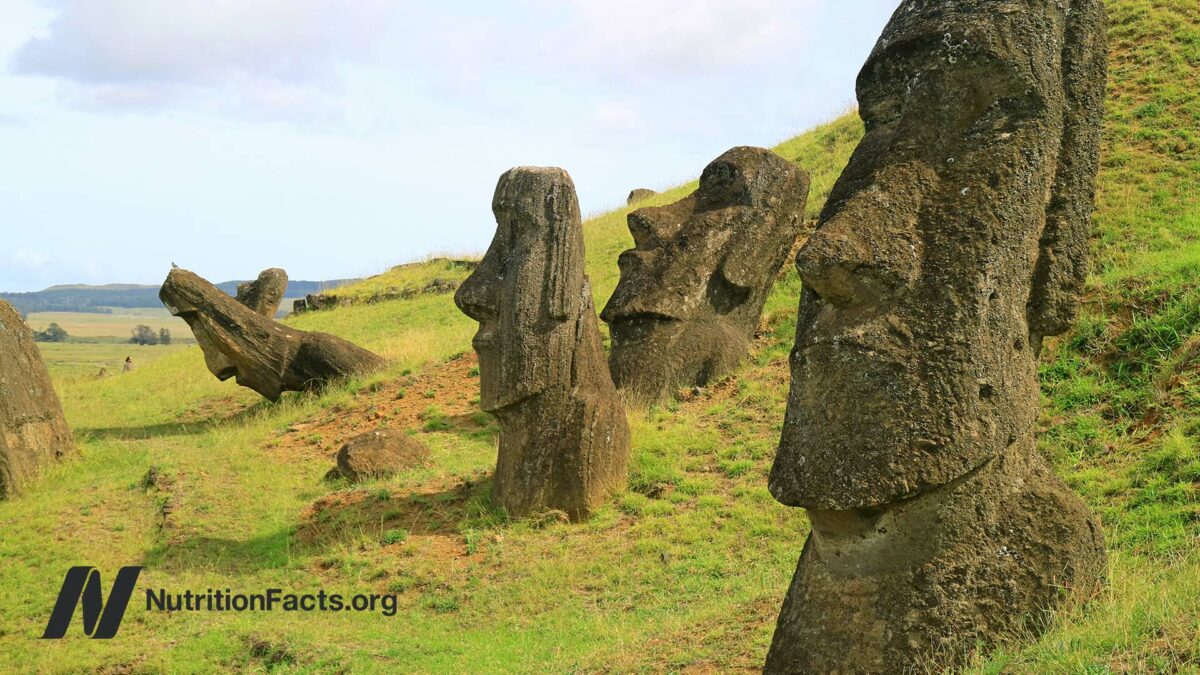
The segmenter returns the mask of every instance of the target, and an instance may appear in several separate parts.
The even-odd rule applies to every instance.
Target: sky
[[[692,179],[713,159],[734,145],[771,146],[848,109],[854,102],[854,78],[898,0],[353,0],[0,0],[0,291],[28,291],[65,283],[160,283],[174,262],[214,281],[252,278],[264,267],[284,267],[292,278],[314,280],[364,276],[432,254],[477,254],[486,249],[496,226],[489,207],[498,175],[517,165],[561,166],[572,174],[585,215],[619,206],[633,187],[662,189]]]

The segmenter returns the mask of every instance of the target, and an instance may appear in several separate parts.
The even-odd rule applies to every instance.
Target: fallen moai
[[[278,268],[269,268],[260,273],[256,280],[239,284],[236,290],[236,300],[261,315],[270,319],[274,318],[285,295],[288,284],[288,277],[285,270]]]
[[[746,355],[755,334],[766,298],[800,231],[809,185],[808,175],[796,165],[762,148],[738,147],[728,151],[704,168],[697,191],[672,205],[639,209],[627,216],[635,247],[620,256],[621,279],[600,317],[610,325],[612,341],[610,367],[616,386],[652,402],[680,387],[701,386],[734,370]]]
[[[866,134],[834,187],[815,231],[796,258],[803,283],[787,413],[768,487],[779,502],[808,509],[812,528],[779,617],[765,669],[772,673],[939,671],[962,666],[974,648],[1016,633],[1039,633],[1050,611],[1069,597],[1095,589],[1106,566],[1100,525],[1036,450],[1034,434],[1039,402],[1037,358],[1044,337],[1065,331],[1074,317],[1085,277],[1107,62],[1101,0],[959,0],[953,3],[912,0],[896,11],[858,78],[858,95]]]
[[[171,312],[187,322],[202,350],[209,371],[222,381],[234,377],[239,385],[250,388],[274,402],[285,391],[299,391],[317,388],[333,380],[353,375],[367,373],[382,367],[385,361],[376,355],[343,339],[324,333],[302,331],[288,327],[262,315],[237,301],[194,273],[183,269],[172,269],[160,290],[159,297]]]
[[[625,484],[629,449],[629,433],[625,414],[606,366],[589,283],[584,271],[583,235],[578,203],[571,178],[562,169],[522,167],[510,170],[500,178],[492,204],[498,230],[481,263],[454,295],[457,306],[481,325],[472,343],[479,355],[481,407],[496,416],[501,429],[492,496],[511,516],[521,517],[559,510],[575,521],[587,517],[592,510]]]
[[[19,493],[50,464],[78,453],[48,372],[31,331],[10,304],[0,299],[0,500]]]

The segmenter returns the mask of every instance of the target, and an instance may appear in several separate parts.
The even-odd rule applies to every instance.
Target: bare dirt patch
[[[377,428],[386,427],[402,431],[425,426],[431,407],[454,423],[466,426],[475,424],[479,383],[476,354],[468,353],[426,368],[419,372],[363,390],[348,404],[336,405],[314,417],[294,424],[268,445],[270,452],[282,459],[300,461],[333,456],[344,441],[354,436]]]

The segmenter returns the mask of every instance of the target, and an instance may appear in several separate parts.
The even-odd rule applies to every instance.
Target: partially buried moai
[[[8,498],[20,492],[45,469],[55,462],[78,454],[59,400],[52,386],[49,374],[30,330],[11,305],[0,299],[0,499]]]
[[[1101,0],[906,0],[892,18],[858,78],[857,88],[866,134],[834,188],[814,233],[796,258],[803,283],[787,413],[769,487],[780,503],[807,508],[813,526],[780,614],[765,669],[769,672],[923,672],[961,665],[977,644],[988,645],[1006,634],[1041,631],[1049,611],[1069,596],[1095,589],[1105,570],[1105,549],[1097,521],[1035,450],[1034,426],[1038,407],[1037,357],[1044,337],[1063,332],[1072,322],[1085,275],[1106,72],[1105,35]]]
[[[171,313],[187,322],[203,352],[206,366],[212,374],[223,381],[234,377],[239,385],[252,389],[271,401],[278,400],[284,391],[301,391],[317,389],[335,380],[368,373],[382,368],[386,363],[382,358],[369,351],[333,335],[295,329],[270,319],[280,301],[269,299],[278,293],[272,292],[257,296],[239,289],[239,302],[194,273],[184,269],[172,269],[160,290],[159,297]],[[276,276],[269,269],[258,280]]]
[[[242,304],[268,319],[274,319],[284,296],[288,285],[288,277],[286,271],[280,268],[269,268],[262,271],[255,280],[242,283],[237,286],[235,299]]]
[[[575,521],[583,518],[626,482],[630,433],[624,411],[606,367],[590,286],[584,271],[584,251],[580,212],[572,180],[562,169],[521,167],[506,172],[500,179],[492,202],[498,230],[480,265],[455,293],[456,306],[481,324],[473,342],[480,361],[481,407],[497,417],[501,428],[493,499],[515,518],[559,510]]]
[[[639,209],[627,216],[635,247],[620,256],[621,281],[600,316],[610,325],[612,338],[611,371],[617,386],[651,402],[681,387],[701,386],[732,371],[746,355],[758,325],[766,298],[800,231],[809,185],[808,175],[796,165],[764,148],[734,147],[705,167],[697,191],[672,205]]]

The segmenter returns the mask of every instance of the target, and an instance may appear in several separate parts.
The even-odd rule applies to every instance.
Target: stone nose
[[[809,240],[797,255],[796,266],[803,284],[822,298],[838,307],[877,304],[901,292],[909,275],[894,264],[902,261],[891,260],[879,246],[873,245],[864,232],[848,219],[835,217],[822,226]]]
[[[490,278],[485,275],[487,268],[482,265],[460,285],[454,296],[455,303],[462,312],[471,318],[480,322],[494,318],[498,310],[495,302],[496,290],[500,281],[498,277]]]
[[[665,222],[658,208],[647,208],[630,213],[627,219],[629,229],[632,235],[636,246],[640,249],[652,249],[661,247],[671,237],[672,232],[677,228]]]
[[[864,265],[867,252],[856,242],[855,238],[841,228],[831,227],[832,221],[812,236],[797,255],[796,266],[803,284],[822,298],[838,306],[845,306],[866,299],[856,279],[856,271]]]

